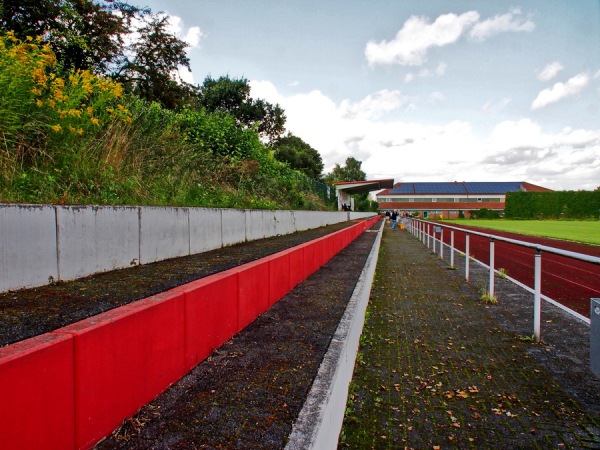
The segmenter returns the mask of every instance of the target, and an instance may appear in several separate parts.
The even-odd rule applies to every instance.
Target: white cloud
[[[564,98],[576,95],[585,89],[589,83],[589,75],[582,73],[571,78],[565,83],[560,82],[555,84],[552,88],[548,88],[541,91],[533,101],[531,107],[532,110],[540,109],[552,103],[558,102]]]
[[[428,18],[412,16],[406,21],[393,40],[377,42],[369,41],[366,46],[365,55],[370,66],[381,64],[396,64],[412,66],[423,64],[427,59],[427,51],[433,47],[440,47],[454,43],[459,39],[466,29],[479,20],[479,14],[475,11],[470,11],[460,15],[452,14],[441,15],[431,24]]]
[[[574,130],[566,128],[557,133],[545,133],[540,125],[528,119],[522,119],[518,121],[507,121],[500,123],[495,127],[486,143],[481,147],[486,155],[482,164],[487,167],[486,171],[496,178],[501,175],[492,174],[510,173],[515,181],[529,181],[547,187],[557,189],[593,189],[598,185],[597,174],[600,170],[600,130]]]
[[[522,12],[518,9],[514,9],[508,13],[501,15],[497,15],[490,19],[487,19],[474,25],[469,34],[471,38],[478,40],[484,40],[496,34],[507,32],[532,32],[535,28],[535,24],[530,20],[523,20],[519,17]]]
[[[407,66],[419,66],[427,62],[427,54],[430,49],[437,47],[441,47],[455,43],[467,32],[472,39],[481,41],[499,33],[510,32],[532,32],[535,28],[535,23],[528,19],[522,19],[520,9],[514,9],[504,15],[497,15],[492,18],[480,21],[480,14],[476,11],[469,11],[459,15],[452,13],[438,16],[433,23],[426,17],[411,16],[403,25],[393,40],[377,42],[372,40],[367,43],[365,53],[369,66],[397,64]]]
[[[413,81],[418,78],[424,78],[436,76],[440,77],[445,75],[447,67],[446,63],[439,63],[434,72],[424,68],[419,71],[415,73],[407,73],[404,78],[405,83],[409,83]]]
[[[438,91],[434,92],[433,92],[429,95],[429,99],[433,102],[438,102],[442,101],[446,99],[446,96],[442,93]]]
[[[490,100],[485,103],[481,108],[483,112],[488,113],[495,113],[500,111],[504,109],[511,103],[512,99],[508,97],[505,97],[500,100],[495,102]]]
[[[564,129],[557,133],[546,132],[540,125],[528,119],[500,122],[486,139],[477,138],[470,122],[458,121],[433,125],[404,120],[382,121],[372,112],[377,105],[391,109],[396,106],[406,107],[406,101],[398,91],[380,91],[356,102],[343,101],[338,104],[318,90],[286,97],[281,95],[272,83],[264,81],[251,81],[252,95],[283,106],[287,117],[286,128],[320,152],[327,172],[337,163],[342,165],[348,156],[353,156],[361,160],[368,177],[374,179],[393,178],[397,181],[483,181],[487,180],[508,181],[527,181],[554,189],[594,189],[598,184],[597,175],[600,171],[600,130]]]
[[[199,27],[191,27],[185,30],[183,19],[177,16],[173,16],[165,15],[169,17],[168,18],[168,24],[167,31],[175,35],[179,38],[185,42],[192,48],[199,48],[201,39],[204,35]]]
[[[373,95],[369,95],[357,103],[353,103],[346,100],[342,101],[339,108],[344,118],[354,118],[358,117],[371,118],[379,118],[383,113],[397,109],[403,105],[406,101],[406,97],[401,92],[396,90],[392,91],[386,89],[377,92]]]
[[[543,81],[548,81],[554,78],[560,71],[564,69],[564,67],[559,61],[555,61],[545,66],[539,73],[538,76],[538,80]]]

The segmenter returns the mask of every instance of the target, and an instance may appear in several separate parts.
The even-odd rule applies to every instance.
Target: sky
[[[249,79],[252,97],[264,99],[285,109],[286,129],[321,153],[326,173],[351,156],[360,161],[368,179],[394,178],[395,182],[452,181],[525,181],[555,190],[592,190],[600,186],[600,0],[522,0],[518,1],[376,0],[129,0],[132,4],[168,14],[174,31],[189,44],[188,55],[192,71],[183,73],[186,81],[201,85],[206,76]]]

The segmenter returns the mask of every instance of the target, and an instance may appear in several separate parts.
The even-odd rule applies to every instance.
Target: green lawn
[[[600,221],[581,221],[559,220],[475,220],[468,219],[454,220],[444,219],[444,222],[450,222],[463,225],[472,226],[517,233],[562,239],[600,245]]]

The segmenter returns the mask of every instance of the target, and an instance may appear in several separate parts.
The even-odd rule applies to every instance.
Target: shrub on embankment
[[[543,192],[507,192],[506,199],[505,214],[506,218],[519,219],[548,219],[552,218],[587,219],[596,219],[600,218],[600,188],[593,191],[565,191]]]
[[[330,209],[316,192],[312,180],[275,159],[269,147],[261,142],[255,129],[242,129],[232,117],[224,113],[209,113],[201,109],[170,110],[132,95],[124,95],[120,84],[86,70],[65,70],[60,67],[52,50],[39,39],[18,40],[10,32],[0,37],[0,202],[83,204],[130,204],[274,209]]]

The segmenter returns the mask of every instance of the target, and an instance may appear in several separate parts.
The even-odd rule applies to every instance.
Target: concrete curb
[[[344,314],[333,337],[310,391],[290,435],[286,450],[313,449],[317,450],[336,449],[345,411],[349,386],[352,376],[369,297],[377,263],[380,245],[385,221],[382,221],[378,234]]]

